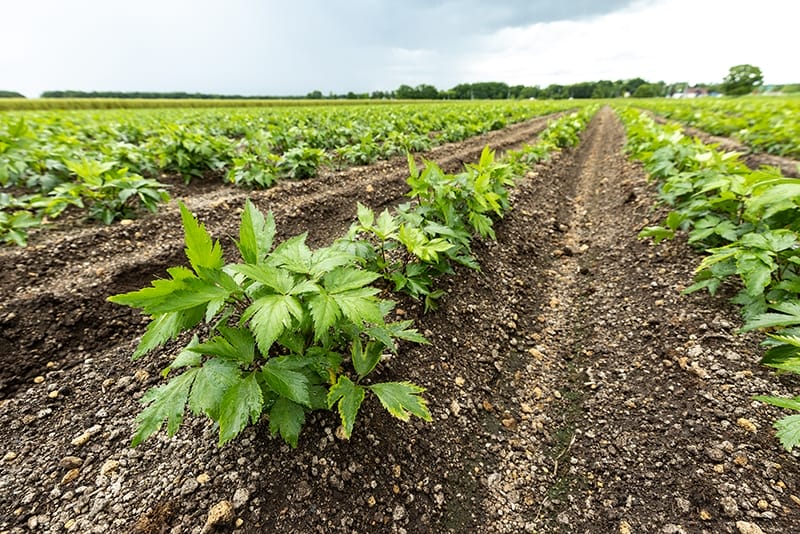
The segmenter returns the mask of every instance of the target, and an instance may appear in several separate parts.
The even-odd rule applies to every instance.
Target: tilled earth
[[[366,400],[350,441],[336,438],[337,416],[325,412],[310,417],[296,451],[269,436],[267,424],[248,429],[235,441],[218,450],[214,427],[191,416],[172,440],[161,434],[132,450],[129,445],[142,393],[160,382],[159,372],[180,347],[174,343],[136,363],[129,358],[146,322],[132,311],[104,302],[108,295],[145,286],[168,267],[183,262],[182,235],[174,203],[156,215],[103,228],[85,225],[57,228],[34,236],[28,249],[0,252],[0,532],[409,532],[787,533],[800,531],[800,471],[797,457],[781,449],[769,424],[779,412],[751,400],[753,394],[797,394],[798,381],[759,367],[759,335],[739,335],[737,311],[728,301],[735,287],[713,298],[705,294],[682,295],[699,257],[680,240],[656,246],[637,240],[637,231],[661,214],[653,210],[654,190],[640,167],[624,158],[624,129],[608,107],[591,122],[580,146],[535,169],[514,191],[514,209],[497,227],[498,241],[475,246],[482,271],[461,270],[440,282],[447,293],[438,311],[424,316],[415,304],[401,299],[398,310],[430,338],[430,346],[408,346],[377,370],[383,379],[408,379],[424,386],[435,421],[404,423],[391,418],[373,399]],[[356,200],[378,209],[400,202],[405,191],[406,163],[399,159],[249,193],[221,186],[176,187],[176,192],[230,251],[244,197],[275,213],[282,238],[308,230],[310,243],[324,244],[343,232],[354,217]],[[539,119],[425,154],[452,172],[476,158],[485,143],[501,150],[533,141],[547,119]]]

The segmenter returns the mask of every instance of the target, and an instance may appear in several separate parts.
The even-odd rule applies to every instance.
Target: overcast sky
[[[324,93],[365,92],[428,83],[445,90],[463,82],[492,81],[539,86],[641,77],[651,81],[720,82],[732,65],[748,63],[761,67],[767,83],[800,82],[799,0],[422,0],[3,0],[0,36],[0,90],[14,90],[33,98],[46,90],[175,91],[252,95],[301,95],[317,89]]]

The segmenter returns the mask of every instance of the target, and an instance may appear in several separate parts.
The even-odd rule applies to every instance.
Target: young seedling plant
[[[373,382],[370,376],[386,352],[398,352],[397,339],[425,344],[426,340],[411,326],[411,321],[385,322],[394,304],[377,296],[380,290],[371,285],[380,275],[362,269],[358,258],[339,244],[311,251],[305,242],[305,233],[288,239],[273,249],[275,222],[271,214],[264,215],[248,200],[242,215],[237,245],[242,261],[225,265],[222,249],[184,205],[180,206],[190,267],[179,266],[168,269],[169,278],[154,280],[149,288],[109,297],[109,301],[140,309],[152,318],[134,354],[135,359],[205,322],[208,336],[196,335],[162,372],[169,382],[148,391],[141,400],[146,406],[138,417],[138,427],[133,439],[134,447],[158,431],[165,421],[169,437],[177,433],[187,406],[194,415],[204,414],[219,425],[219,447],[236,437],[247,425],[268,418],[270,431],[295,448],[307,414],[313,410],[337,408],[341,421],[341,435],[349,439],[365,395],[374,394],[391,415],[405,421],[413,415],[429,422],[431,417],[420,386],[407,382]]]

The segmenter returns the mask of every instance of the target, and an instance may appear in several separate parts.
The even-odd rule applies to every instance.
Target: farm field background
[[[766,161],[784,168],[769,175],[788,187],[798,170],[798,99],[638,100],[620,102],[570,101],[483,102],[256,108],[0,112],[0,258],[1,437],[6,447],[0,468],[0,532],[200,532],[215,526],[235,532],[590,532],[629,531],[790,532],[800,529],[800,472],[796,453],[782,447],[772,427],[781,410],[752,400],[753,395],[794,396],[799,380],[761,366],[763,333],[738,333],[743,323],[730,298],[753,283],[733,273],[716,273],[719,291],[684,294],[702,257],[686,240],[717,248],[740,239],[716,212],[697,223],[666,218],[673,208],[655,203],[681,175],[743,176]],[[175,438],[161,431],[136,448],[129,447],[145,391],[166,382],[160,373],[190,339],[186,333],[141,360],[130,360],[148,319],[106,297],[142,288],[174,266],[187,264],[177,201],[182,201],[226,251],[233,251],[246,198],[275,216],[278,242],[307,231],[310,247],[328,246],[357,220],[357,202],[379,213],[409,201],[409,151],[420,166],[428,159],[456,177],[478,162],[486,145],[516,174],[508,213],[493,222],[497,240],[476,239],[471,249],[480,271],[459,265],[434,282],[441,294],[437,310],[424,312],[424,302],[387,285],[383,289],[397,302],[392,319],[410,319],[431,344],[406,343],[375,367],[380,380],[409,380],[423,387],[433,421],[399,422],[372,397],[364,401],[350,440],[343,439],[335,411],[310,411],[296,450],[271,435],[268,421],[246,427],[238,438],[217,450],[217,428],[204,418],[187,415]],[[785,188],[779,207],[767,206],[772,230],[793,243],[766,253],[777,266],[775,288],[782,302],[796,301],[796,213],[800,192]],[[639,164],[627,153],[649,113],[702,130],[700,141],[681,140],[681,127],[667,125],[639,143]],[[725,147],[745,153],[740,167],[711,149],[677,157],[712,136],[727,136]],[[661,237],[678,236],[656,245],[637,236],[644,228]],[[582,127],[578,112],[592,114],[579,138],[561,124]],[[749,159],[759,151],[775,159]],[[656,164],[644,159],[659,150]]]
[[[4,191],[1,199],[0,240],[24,244],[27,228],[38,225],[42,218],[55,219],[69,207],[88,210],[90,217],[107,223],[132,215],[138,206],[153,210],[167,198],[166,185],[157,180],[177,177],[187,183],[194,179],[217,179],[251,187],[269,187],[282,177],[301,179],[315,175],[320,165],[362,165],[394,156],[424,151],[443,143],[458,141],[533,117],[575,107],[569,103],[513,103],[501,105],[485,103],[397,104],[367,107],[353,106],[276,107],[248,109],[69,111],[3,113],[0,117],[0,183]]]

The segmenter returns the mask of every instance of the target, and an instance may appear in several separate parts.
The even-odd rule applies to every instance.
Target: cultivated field
[[[788,420],[777,435],[772,422],[791,413],[752,398],[773,395],[790,408],[799,380],[763,366],[765,330],[775,334],[767,363],[788,370],[797,365],[799,192],[789,174],[798,168],[784,139],[773,146],[729,131],[726,147],[765,149],[781,170],[750,171],[764,161],[750,154],[741,162],[680,134],[681,127],[665,124],[681,104],[639,100],[609,105],[560,101],[229,110],[23,112],[0,114],[0,241],[0,453],[0,532],[780,532],[800,531],[800,468],[797,457],[797,422]],[[274,252],[255,210],[275,216]],[[161,277],[163,293],[134,293]],[[781,114],[784,104],[775,100],[762,114]],[[204,233],[221,242],[219,253]]]

